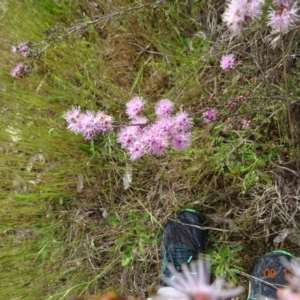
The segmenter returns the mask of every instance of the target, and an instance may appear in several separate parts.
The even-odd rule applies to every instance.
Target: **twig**
[[[284,73],[285,91],[285,98],[287,107],[288,117],[289,126],[291,137],[292,143],[292,145],[295,149],[294,131],[292,119],[291,114],[291,109],[290,100],[288,96],[288,92],[287,73],[287,64],[285,54],[285,50],[283,37],[282,32],[280,32],[280,36],[282,44],[282,51],[283,63]]]

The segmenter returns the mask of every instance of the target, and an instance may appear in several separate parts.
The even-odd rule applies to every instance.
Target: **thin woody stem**
[[[283,36],[281,31],[280,36],[281,34],[282,49],[283,65],[285,89],[285,98],[287,107],[288,119],[289,125],[289,129],[291,137],[292,142],[292,146],[295,147],[294,132],[294,128],[291,115],[291,107],[290,100],[288,95],[288,91],[287,72],[287,63],[285,54],[285,50]]]
[[[44,51],[45,51],[57,42],[63,41],[64,40],[72,34],[84,29],[85,29],[91,25],[95,26],[99,24],[99,23],[106,22],[112,19],[117,16],[119,16],[125,13],[128,13],[133,11],[140,10],[147,7],[152,7],[160,5],[169,1],[171,0],[163,0],[155,2],[146,4],[144,4],[140,5],[121,10],[121,11],[111,13],[107,15],[101,17],[95,20],[81,23],[76,25],[72,27],[66,28],[65,33],[55,38],[51,41],[52,40],[48,40],[49,44],[45,46],[45,47],[38,51],[34,58],[39,58]],[[38,43],[35,45],[39,44],[43,44],[44,42],[42,43]]]

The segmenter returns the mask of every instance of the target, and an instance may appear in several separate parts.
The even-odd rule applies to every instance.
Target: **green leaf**
[[[131,259],[132,258],[126,257],[122,260],[122,265],[123,267],[129,264]]]
[[[266,182],[266,184],[271,185],[272,183],[272,179],[267,175],[261,171],[260,170],[256,170],[257,174],[258,174],[259,178]]]
[[[114,226],[118,226],[122,224],[122,222],[118,219],[117,219],[114,217],[108,217],[107,221],[108,223],[109,224]]]

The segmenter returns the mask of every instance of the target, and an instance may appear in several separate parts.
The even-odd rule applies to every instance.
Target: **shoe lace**
[[[174,251],[166,251],[166,253],[167,261],[165,262],[164,275],[170,278],[174,277],[167,266],[168,263],[173,265],[178,272],[181,272],[181,265],[185,263],[188,264],[193,260],[197,259],[198,252],[194,251],[189,248],[182,246],[174,246]]]

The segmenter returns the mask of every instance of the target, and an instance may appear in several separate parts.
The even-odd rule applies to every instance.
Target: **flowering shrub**
[[[129,125],[121,127],[118,133],[118,141],[123,149],[128,150],[131,160],[135,160],[146,154],[162,155],[165,154],[171,143],[176,152],[185,150],[190,146],[191,140],[191,131],[193,123],[187,112],[181,111],[172,116],[174,105],[170,100],[164,99],[158,102],[155,109],[157,120],[153,122],[149,122],[147,118],[140,116],[143,112],[145,101],[139,97],[135,97],[126,104],[126,113],[130,120]],[[68,129],[75,134],[82,134],[88,140],[92,140],[98,135],[107,133],[113,130],[113,126],[114,118],[102,112],[89,111],[82,113],[80,107],[75,107],[67,112],[64,117],[68,124]]]
[[[226,25],[233,35],[241,35],[244,29],[254,21],[258,21],[263,13],[263,5],[265,5],[265,0],[227,0],[227,6],[222,16],[223,21]],[[97,19],[91,22],[82,23],[77,26],[65,29],[59,28],[52,28],[47,31],[47,37],[44,41],[37,43],[33,43],[29,42],[25,43],[21,43],[17,46],[12,46],[12,52],[20,54],[26,58],[38,59],[44,51],[56,43],[65,40],[68,36],[93,24],[97,24],[101,21],[105,22],[106,19],[112,18],[112,16],[107,17],[97,21]],[[298,8],[295,0],[273,0],[273,4],[274,8],[269,9],[267,25],[275,32],[286,34],[289,30],[295,24],[298,19]],[[233,69],[235,64],[233,55],[223,56],[221,63],[222,69],[227,70]],[[17,66],[12,72],[13,76],[21,78],[25,77],[24,72],[16,72]],[[41,50],[38,46],[46,44]],[[135,8],[140,10],[143,6]],[[133,10],[130,7],[128,11]],[[28,72],[31,68],[27,68]],[[30,65],[34,62],[32,61],[29,65]]]
[[[174,103],[167,99],[163,99],[155,106],[156,121],[151,122],[146,118],[142,116],[145,103],[144,98],[136,97],[126,104],[126,113],[130,121],[128,125],[120,130],[118,134],[118,140],[123,148],[128,150],[132,159],[136,159],[145,154],[153,154],[160,155],[164,154],[170,145],[177,151],[181,151],[187,149],[190,144],[191,138],[191,128],[182,128],[181,122],[188,119],[187,113],[182,112],[172,116],[174,109]],[[263,8],[265,4],[265,0],[228,0],[226,8],[222,17],[224,22],[230,30],[233,35],[241,35],[244,28],[248,26],[253,22],[258,20],[262,16]],[[22,55],[25,59],[32,58],[28,63],[19,63],[11,72],[13,77],[24,78],[28,76],[32,68],[34,60],[39,58],[42,53],[48,48],[55,43],[64,40],[71,34],[75,32],[74,28],[70,29],[60,30],[54,28],[48,31],[49,36],[45,41],[38,43],[26,42],[12,48],[12,52]],[[74,120],[73,115],[75,114],[76,108],[66,115],[66,119],[68,122],[68,129],[77,134],[80,133],[88,140],[92,140],[96,135],[105,133],[112,130],[113,117],[108,116],[101,112],[97,113],[93,112],[79,113]],[[298,9],[295,0],[273,0],[273,7],[269,11],[267,17],[267,24],[274,32],[287,33],[298,19],[297,13]],[[240,61],[236,62],[234,53],[222,56],[220,63],[220,67],[225,71],[229,71],[233,70],[240,65]],[[206,124],[217,121],[222,114],[215,107],[205,109],[203,113],[203,122]],[[242,128],[249,128],[251,121],[249,117],[241,119]],[[231,100],[227,103],[227,108],[232,111],[236,109],[236,102]],[[77,30],[90,26],[88,22],[79,26]],[[45,44],[44,48],[39,49],[39,46]]]
[[[234,35],[240,35],[243,29],[249,25],[253,21],[258,19],[262,14],[262,7],[265,1],[263,0],[253,0],[249,1],[245,0],[232,0],[227,2],[227,7],[223,15],[223,20],[224,22]],[[278,8],[275,10],[271,9],[268,15],[268,24],[274,31],[278,31],[283,33],[287,33],[289,29],[298,19],[297,14],[298,9],[294,0],[274,0],[274,5]]]
[[[118,135],[118,140],[121,144],[121,146],[129,151],[131,160],[135,160],[143,155],[148,154],[161,155],[165,154],[170,144],[171,143],[176,151],[181,151],[185,150],[189,147],[191,139],[191,130],[193,126],[193,123],[186,112],[179,112],[173,116],[171,116],[173,105],[171,101],[164,99],[157,104],[156,109],[157,120],[151,123],[147,124],[148,120],[144,118],[142,119],[133,119],[130,125],[122,129]],[[127,108],[136,105],[136,98],[134,98],[127,104]],[[140,109],[140,102],[137,105]]]
[[[76,107],[66,113],[65,118],[68,123],[68,129],[76,134],[81,134],[88,140],[94,139],[97,135],[107,133],[113,129],[112,125],[114,120],[113,117],[109,116],[104,113],[100,111],[101,112],[88,111],[84,113],[81,112],[79,107]]]

